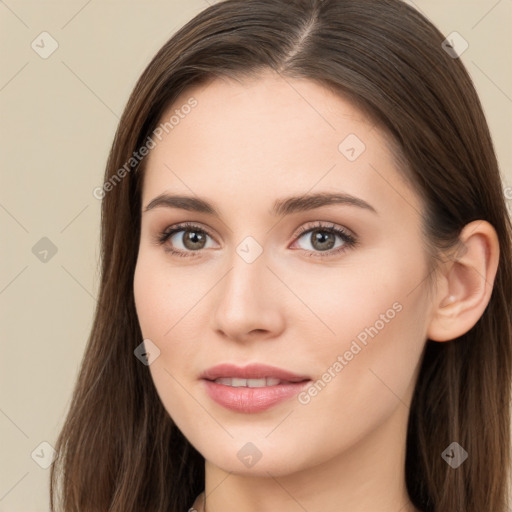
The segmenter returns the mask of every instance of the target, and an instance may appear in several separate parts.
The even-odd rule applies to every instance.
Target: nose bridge
[[[263,246],[264,242],[264,232],[257,227],[257,235],[252,227],[253,235],[247,228],[246,216],[240,216],[235,223],[231,223],[231,240],[233,244],[229,256],[229,274],[225,276],[226,282],[224,288],[225,293],[237,295],[241,293],[245,295],[251,286],[255,286],[260,281],[265,280],[265,274],[270,272],[266,266],[267,262],[267,253]],[[242,213],[241,204],[238,212]]]
[[[260,293],[264,290],[264,283],[267,279],[270,273],[266,265],[266,260],[263,249],[260,244],[253,239],[248,241],[247,236],[235,249],[230,262],[230,269],[225,278],[225,282],[222,288],[222,292],[223,298],[228,300],[243,301],[239,306],[247,305],[258,302],[265,297],[260,297]]]
[[[214,328],[222,331],[230,337],[239,338],[254,330],[275,331],[279,326],[280,313],[276,307],[275,295],[272,291],[273,287],[268,279],[276,279],[267,267],[267,260],[262,246],[253,237],[246,237],[235,249],[229,261],[229,269],[219,286],[215,297]]]

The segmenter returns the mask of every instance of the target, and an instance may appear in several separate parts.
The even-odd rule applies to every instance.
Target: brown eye
[[[186,230],[180,230],[179,232],[173,235],[170,239],[177,238],[187,250],[199,250],[204,248],[206,241],[207,234],[198,230],[194,231]],[[178,236],[176,236],[180,233],[184,233]],[[172,243],[175,245],[176,241]]]
[[[336,242],[336,236],[332,233],[326,232],[325,230],[319,229],[310,232],[310,238],[311,244],[315,249],[320,251],[329,250],[333,248]]]
[[[307,243],[299,247],[311,253],[310,256],[323,256],[333,255],[346,250],[356,245],[357,241],[356,238],[344,230],[333,225],[326,226],[318,225],[307,229],[303,229],[296,238],[299,240],[304,239]],[[338,244],[336,239],[341,240]]]
[[[166,250],[174,254],[182,256],[188,256],[192,254],[186,254],[197,252],[207,248],[208,238],[212,238],[206,231],[198,226],[191,224],[185,224],[167,228],[158,238],[158,244],[166,246]]]

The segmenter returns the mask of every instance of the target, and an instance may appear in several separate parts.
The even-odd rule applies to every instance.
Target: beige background
[[[24,1],[8,0],[0,3],[1,44],[3,48],[0,78],[2,185],[0,189],[0,224],[3,236],[0,276],[1,339],[2,345],[0,411],[1,464],[0,473],[0,512],[36,512],[48,510],[48,469],[41,468],[33,459],[44,462],[51,452],[42,442],[54,443],[66,412],[92,320],[98,281],[100,203],[91,193],[101,183],[106,159],[119,117],[133,85],[153,55],[177,28],[207,6],[206,0],[128,1]],[[511,52],[512,0],[438,1],[415,0],[414,4],[446,34],[458,31],[470,45],[462,58],[474,80],[487,115],[504,178],[504,187],[512,186],[512,157],[510,135],[512,131],[512,85]],[[58,49],[45,60],[30,46],[45,30],[58,42]],[[33,247],[46,236],[58,250],[43,263],[33,252]],[[45,38],[45,49],[50,48],[50,40]]]

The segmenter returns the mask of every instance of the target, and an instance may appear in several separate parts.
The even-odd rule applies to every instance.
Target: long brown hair
[[[144,159],[135,163],[132,156],[152,135],[163,113],[186,88],[219,76],[242,78],[270,68],[288,78],[308,78],[350,99],[392,136],[404,163],[402,171],[425,201],[424,234],[434,256],[455,245],[462,227],[478,218],[492,223],[500,241],[500,261],[490,302],[476,325],[462,337],[443,343],[427,340],[410,411],[405,474],[410,500],[422,512],[506,512],[510,458],[510,410],[512,371],[512,284],[511,223],[508,217],[497,161],[481,105],[463,62],[442,48],[444,37],[422,14],[398,0],[227,0],[210,6],[181,28],[157,53],[138,81],[121,118],[109,156],[102,193],[101,282],[95,318],[66,420],[56,444],[58,456],[51,469],[51,511],[56,510],[58,497],[64,512],[128,512],[132,511],[179,512],[187,510],[204,485],[204,459],[178,430],[158,397],[148,369],[133,355],[142,338],[134,304],[133,283],[140,233],[141,190]],[[443,460],[441,453],[455,440],[470,454],[468,460],[455,470]]]

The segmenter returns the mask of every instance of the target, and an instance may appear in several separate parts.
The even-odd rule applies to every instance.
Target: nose
[[[217,333],[227,339],[242,342],[257,339],[278,337],[284,328],[283,300],[282,295],[286,291],[284,286],[269,268],[264,253],[255,260],[249,263],[235,253],[230,268],[215,288],[211,298],[215,306],[212,316],[213,328]]]

